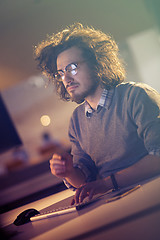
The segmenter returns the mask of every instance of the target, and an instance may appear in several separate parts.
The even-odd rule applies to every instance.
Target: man
[[[54,82],[57,92],[62,99],[67,101],[69,100],[77,102],[79,105],[75,110],[71,118],[69,129],[69,136],[72,146],[72,156],[66,153],[58,154],[54,154],[50,162],[50,166],[52,174],[63,179],[67,186],[72,189],[76,189],[74,202],[79,203],[88,195],[90,200],[96,193],[103,193],[114,188],[116,189],[127,186],[152,177],[160,173],[160,95],[153,89],[145,84],[131,83],[124,83],[125,75],[125,71],[122,63],[118,55],[118,48],[114,40],[109,36],[100,31],[88,27],[84,27],[78,23],[71,26],[56,34],[54,34],[35,48],[35,57],[42,72]]]

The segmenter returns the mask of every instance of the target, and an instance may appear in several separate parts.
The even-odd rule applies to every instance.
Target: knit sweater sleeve
[[[140,138],[144,140],[144,144],[149,154],[157,155],[160,156],[160,94],[153,89],[147,85],[143,84],[143,88],[142,89],[141,84],[137,85],[137,87],[132,89],[129,95],[129,100],[128,98],[130,108],[129,109],[130,115],[133,120],[136,124],[137,128],[137,132]]]
[[[73,157],[73,164],[75,168],[79,168],[83,173],[85,175],[86,181],[87,182],[93,181],[96,180],[98,172],[94,162],[88,154],[84,152],[80,145],[79,140],[79,133],[78,135],[79,129],[78,131],[79,126],[77,116],[75,111],[70,121],[69,130],[69,138],[71,143],[71,147],[72,149],[71,153]],[[65,185],[69,188],[73,190],[75,190],[75,188],[69,184],[65,179],[64,181]]]

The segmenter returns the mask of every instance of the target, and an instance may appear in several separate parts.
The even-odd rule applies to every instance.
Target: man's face
[[[94,94],[97,88],[98,84],[98,83],[95,79],[91,70],[88,65],[87,60],[84,59],[82,55],[82,51],[78,48],[76,47],[72,47],[68,49],[59,54],[57,58],[57,70],[63,70],[64,72],[64,76],[62,81],[64,85],[72,100],[78,103],[82,102],[83,101]],[[77,64],[76,73],[74,76],[70,71],[65,71],[66,66],[67,66],[72,63],[73,63]]]

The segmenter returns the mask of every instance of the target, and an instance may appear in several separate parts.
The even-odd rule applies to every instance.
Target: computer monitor
[[[22,142],[17,131],[12,119],[10,115],[2,97],[2,95],[0,92],[0,154],[5,152],[13,148],[14,147],[21,146],[22,144]]]

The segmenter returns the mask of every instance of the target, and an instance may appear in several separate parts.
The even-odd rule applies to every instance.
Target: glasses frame
[[[75,76],[76,75],[78,71],[77,70],[79,64],[84,62],[86,61],[80,61],[82,62],[77,62],[79,63],[75,62],[69,63],[65,68],[64,70],[61,69],[56,71],[54,75],[54,79],[59,82],[63,82],[64,81],[64,77],[66,72],[69,73],[71,73],[72,76]],[[68,68],[72,67],[71,68],[71,69]]]

